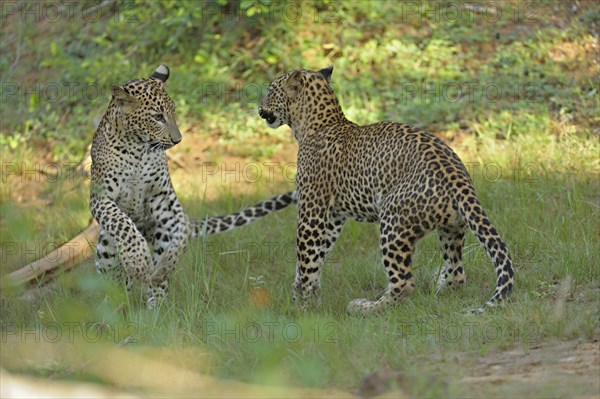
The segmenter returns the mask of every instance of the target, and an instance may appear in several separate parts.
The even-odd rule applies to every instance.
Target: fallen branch
[[[67,271],[71,269],[90,256],[98,238],[99,230],[99,226],[95,220],[84,230],[69,241],[45,256],[41,259],[35,261],[3,277],[3,286],[7,285],[11,286],[32,285],[40,286],[45,284],[58,274]]]

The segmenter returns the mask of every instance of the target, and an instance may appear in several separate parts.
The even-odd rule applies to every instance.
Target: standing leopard
[[[124,282],[129,289],[134,279],[142,283],[146,293],[147,303],[150,308],[167,293],[169,275],[174,269],[190,238],[227,231],[253,221],[274,211],[284,208],[295,201],[294,193],[283,194],[231,215],[208,218],[204,220],[190,220],[184,212],[171,183],[165,150],[180,142],[182,137],[175,120],[175,105],[165,90],[165,85],[170,73],[167,66],[161,64],[149,78],[132,80],[122,85],[111,85],[112,100],[94,135],[91,151],[92,162],[91,175],[90,211],[101,227],[96,251],[96,267],[99,272],[107,273]],[[149,248],[148,243],[152,244],[152,254]]]
[[[415,286],[411,265],[416,242],[428,232],[437,229],[444,260],[437,288],[462,286],[466,281],[462,261],[462,252],[467,226],[472,231],[494,264],[497,277],[495,293],[487,303],[474,311],[481,311],[507,298],[513,287],[513,266],[507,247],[486,215],[476,195],[472,181],[464,165],[452,149],[434,135],[403,123],[383,122],[361,127],[346,118],[330,85],[333,66],[319,71],[293,70],[274,79],[259,107],[259,114],[272,129],[288,124],[299,146],[296,183],[298,201],[296,274],[292,289],[294,300],[302,306],[319,290],[321,269],[324,260],[331,250],[348,218],[380,224],[380,248],[384,267],[389,279],[385,293],[378,300],[356,299],[349,304],[347,312],[363,314],[380,310],[412,293]]]

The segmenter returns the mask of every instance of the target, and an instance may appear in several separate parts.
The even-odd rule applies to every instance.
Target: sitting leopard
[[[495,293],[487,303],[474,311],[480,311],[506,298],[513,288],[513,267],[507,247],[486,215],[476,195],[473,184],[465,167],[453,150],[434,135],[405,124],[384,122],[362,127],[346,119],[329,83],[333,66],[319,71],[293,70],[274,79],[260,105],[259,114],[272,129],[288,124],[299,145],[296,180],[298,201],[296,277],[292,288],[294,300],[304,307],[307,301],[320,287],[321,268],[325,257],[329,254],[347,219],[380,223],[380,246],[383,262],[389,281],[385,292],[378,300],[356,299],[349,304],[347,312],[363,314],[380,310],[413,292],[415,286],[411,263],[416,242],[428,232],[437,229],[444,260],[437,287],[464,285],[465,277],[462,262],[462,251],[468,226],[494,262],[497,279]]]
[[[159,65],[150,78],[132,80],[121,86],[112,85],[112,100],[94,135],[91,152],[92,159],[90,205],[91,212],[100,225],[100,230],[96,253],[96,267],[99,272],[108,273],[121,280],[130,288],[133,278],[144,284],[148,305],[151,309],[167,292],[169,273],[174,269],[190,238],[227,231],[250,222],[289,205],[295,201],[294,193],[283,194],[234,214],[195,221],[189,219],[177,198],[170,179],[165,150],[180,142],[182,137],[175,120],[175,107],[164,87],[170,73],[167,66]],[[152,243],[153,253],[149,250],[148,243]]]

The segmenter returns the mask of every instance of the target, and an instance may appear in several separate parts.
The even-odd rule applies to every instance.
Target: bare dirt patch
[[[521,346],[508,349],[497,349],[481,355],[478,351],[445,353],[442,357],[438,354],[418,357],[415,361],[421,370],[433,370],[429,374],[420,372],[409,376],[385,366],[365,377],[356,392],[360,397],[393,398],[409,396],[422,396],[422,391],[428,395],[437,392],[434,396],[446,397],[451,396],[481,398],[499,397],[540,398],[600,397],[600,329],[596,338],[590,341],[572,340],[561,341],[555,340],[545,341],[529,347]]]
[[[468,390],[473,397],[518,394],[524,397],[564,397],[568,396],[591,397],[600,397],[600,342],[596,339],[591,342],[569,341],[559,341],[545,342],[528,348],[520,347],[504,351],[494,351],[480,357],[476,354],[470,354],[466,357],[474,361],[475,365],[460,382],[470,386]]]

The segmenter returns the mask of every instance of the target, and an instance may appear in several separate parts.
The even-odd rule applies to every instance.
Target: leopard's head
[[[161,63],[149,78],[132,80],[122,85],[111,85],[112,102],[118,109],[125,134],[135,135],[140,138],[142,142],[147,143],[154,149],[167,149],[180,142],[182,137],[175,119],[175,106],[165,89],[165,84],[170,74],[169,68]]]
[[[276,78],[270,83],[267,94],[262,100],[259,107],[259,116],[266,120],[268,127],[277,128],[285,124],[289,125],[293,129],[295,125],[301,124],[313,119],[321,121],[335,108],[335,112],[341,112],[338,101],[329,83],[333,70],[333,66],[317,71],[310,71],[301,69],[288,72]]]

